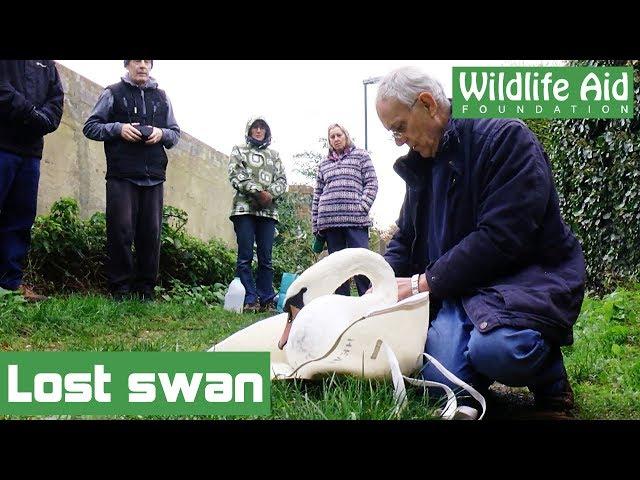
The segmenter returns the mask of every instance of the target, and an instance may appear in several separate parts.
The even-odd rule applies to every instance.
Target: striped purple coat
[[[352,147],[339,155],[331,155],[320,162],[318,167],[312,209],[312,227],[314,235],[326,229],[336,227],[369,227],[373,224],[369,215],[369,211],[376,197],[378,188],[377,178],[373,164],[369,155],[365,150]]]

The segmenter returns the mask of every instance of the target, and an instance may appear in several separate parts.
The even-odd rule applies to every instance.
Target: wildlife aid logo
[[[453,116],[460,118],[632,118],[634,101],[633,68],[628,67],[453,67],[453,96],[452,100]]]
[[[0,414],[9,415],[265,415],[270,413],[269,353],[219,352],[13,352],[0,354]]]

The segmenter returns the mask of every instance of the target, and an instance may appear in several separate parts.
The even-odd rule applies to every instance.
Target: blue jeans
[[[510,386],[527,386],[530,390],[547,394],[560,393],[566,374],[559,346],[550,344],[539,332],[531,329],[503,326],[482,334],[474,326],[468,317],[460,301],[449,301],[445,300],[436,318],[430,322],[425,350],[457,377],[476,388],[485,389],[494,381]],[[423,369],[423,379],[447,384],[456,391],[460,389],[449,381],[428,362]]]
[[[327,248],[329,254],[339,251],[345,248],[369,248],[368,228],[364,227],[338,227],[326,229],[320,232],[327,240]],[[365,275],[355,275],[355,281],[359,296],[361,296],[369,289],[370,282]],[[350,296],[350,280],[346,280],[334,293],[346,296]]]
[[[246,291],[244,304],[251,304],[257,301],[262,305],[272,302],[275,296],[273,284],[272,250],[274,241],[276,221],[274,219],[252,215],[238,215],[232,217],[237,238],[238,252],[236,274],[240,279]],[[254,282],[252,271],[253,249],[255,241],[258,261],[257,276]]]
[[[24,261],[31,243],[31,228],[34,222],[36,214],[38,187],[40,172],[40,158],[23,156],[0,150],[0,287],[12,290],[18,289],[22,282]]]

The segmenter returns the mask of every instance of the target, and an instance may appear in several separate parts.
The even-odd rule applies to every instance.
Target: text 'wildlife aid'
[[[267,415],[270,411],[269,353],[221,352],[215,353],[189,352],[19,352],[15,353],[0,353],[0,414],[33,415],[43,414],[84,415],[100,414],[136,415]]]
[[[634,91],[632,67],[453,67],[453,97],[452,102],[453,116],[459,118],[632,118]]]

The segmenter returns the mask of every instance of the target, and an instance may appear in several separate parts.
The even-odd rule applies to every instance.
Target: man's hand
[[[161,140],[163,135],[163,131],[159,128],[155,127],[153,127],[153,131],[152,133],[144,144],[151,145],[158,143]]]
[[[398,289],[398,302],[412,295],[411,288],[411,278],[396,278]],[[364,293],[369,295],[373,290],[373,286]]]
[[[270,206],[273,200],[272,196],[269,192],[265,191],[261,191],[256,193],[256,198],[259,204],[262,208],[265,208]]]
[[[396,278],[397,282],[398,290],[398,302],[413,295],[411,285],[411,278],[402,277],[400,278]],[[419,275],[418,280],[418,292],[421,293],[430,291],[430,288],[426,279],[426,275],[424,273]]]
[[[398,290],[398,302],[412,296],[411,283],[411,279],[403,277],[401,278],[396,278],[397,282]]]
[[[139,123],[135,123],[131,124],[127,123],[122,125],[121,136],[124,140],[131,142],[137,142],[141,141],[141,135],[139,131],[135,127],[135,125],[139,125]]]

